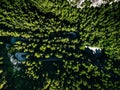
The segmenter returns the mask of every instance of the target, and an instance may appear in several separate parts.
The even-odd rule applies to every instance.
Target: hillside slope
[[[98,8],[90,8],[78,9],[74,7],[70,6],[67,0],[17,0],[2,0],[0,3],[0,42],[4,42],[1,45],[0,59],[4,64],[0,66],[2,71],[0,73],[2,78],[0,82],[0,89],[11,90],[27,90],[25,89],[32,90],[80,90],[78,89],[85,90],[89,89],[92,90],[119,90],[120,88],[120,44],[120,14],[119,16],[120,10],[120,3],[114,3],[111,5],[106,4]],[[14,65],[11,64],[7,56],[7,51],[5,49],[5,43],[8,43],[8,39],[12,37],[19,37],[24,38],[27,42],[22,42],[20,41],[13,45],[11,47],[8,52],[14,54],[17,52],[24,52],[29,53],[28,58],[21,66],[20,64],[21,70],[19,71],[13,69]],[[85,52],[84,46],[94,46],[102,48],[104,50],[103,55],[99,58],[95,57],[95,56]],[[54,58],[55,56],[58,60],[57,61],[43,62],[40,60],[45,59]],[[70,32],[75,33],[76,37],[69,35]]]

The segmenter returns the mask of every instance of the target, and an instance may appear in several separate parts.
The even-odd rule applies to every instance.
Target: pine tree
[[[0,50],[1,48],[0,55],[0,63],[1,65],[0,74],[2,78],[0,84],[0,89],[23,90],[27,89],[32,90],[49,90],[47,89],[54,90],[68,90],[70,89],[75,90],[80,89],[84,90],[91,89],[100,89],[98,90],[105,89],[120,89],[119,82],[120,77],[119,56],[120,52],[119,46],[120,42],[119,35],[120,29],[119,31],[120,20],[119,22],[120,4],[118,3],[114,3],[110,5],[109,4],[103,5],[98,8],[87,8],[80,9],[70,6],[67,0],[57,0],[59,1],[51,0],[12,0],[10,1],[6,0],[2,0],[0,3]],[[17,52],[23,52],[28,53],[27,60],[22,62],[20,71],[14,71],[14,66],[9,60],[7,53],[15,54]],[[103,55],[99,58],[98,58],[91,54],[86,52],[84,47],[85,45],[98,46],[104,49]],[[4,48],[6,43],[11,43],[11,37],[18,38],[22,38],[25,40],[17,40],[15,44],[11,44],[11,46],[8,51]]]

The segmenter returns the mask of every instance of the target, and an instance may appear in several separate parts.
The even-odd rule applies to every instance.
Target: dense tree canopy
[[[93,8],[94,7],[88,8],[86,7],[82,9],[77,8],[71,6],[67,0],[1,0],[0,3],[0,50],[1,48],[0,55],[0,89],[9,90],[81,90],[89,90],[87,89],[94,90],[119,90],[120,88],[120,33],[120,2],[116,3],[101,5],[101,7]],[[22,62],[23,63],[17,66],[22,69],[16,70],[14,66],[10,61],[7,55],[9,53],[14,54],[17,52],[23,52],[28,53],[27,60]],[[91,54],[86,52],[84,46],[95,46],[100,47],[103,51],[102,56],[98,58]],[[18,41],[14,44],[12,44],[10,48],[6,50],[5,45],[10,42],[11,37],[23,38],[23,41]],[[52,59],[56,59],[55,61]]]

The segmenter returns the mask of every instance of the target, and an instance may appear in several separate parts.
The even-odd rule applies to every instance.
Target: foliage
[[[2,78],[0,82],[0,89],[19,90],[63,90],[80,90],[78,89],[85,90],[90,89],[94,90],[98,89],[99,90],[105,89],[107,90],[111,89],[116,90],[120,89],[119,83],[120,75],[120,42],[119,35],[120,37],[120,23],[119,19],[120,19],[119,15],[120,11],[120,3],[114,3],[110,5],[109,4],[103,5],[98,8],[89,8],[79,9],[70,6],[66,0],[21,0],[2,0],[0,3],[0,46],[0,50],[1,48],[0,55],[0,65],[1,63],[0,70],[0,74]],[[25,39],[25,42],[19,41],[15,43],[17,44],[12,45],[8,51],[14,54],[14,53],[19,51],[22,52],[26,52],[31,54],[27,56],[28,59],[20,65],[21,69],[20,71],[14,71],[13,66],[10,62],[7,56],[7,52],[5,49],[5,43],[8,43],[9,40],[3,38],[5,37],[20,37]],[[101,58],[97,58],[88,53],[84,52],[84,45],[98,46],[105,50]],[[70,32],[77,32],[77,38],[72,39],[65,35]],[[56,57],[59,59],[56,61],[43,61],[41,60],[48,59]]]

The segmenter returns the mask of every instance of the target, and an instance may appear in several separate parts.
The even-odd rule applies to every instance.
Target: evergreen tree
[[[120,38],[119,40],[120,32],[120,19],[119,15],[120,11],[120,3],[112,3],[111,5],[107,4],[97,8],[86,8],[80,9],[70,6],[67,0],[16,0],[2,0],[0,3],[0,43],[1,41],[0,47],[1,51],[0,52],[0,63],[1,67],[0,72],[1,78],[0,85],[0,89],[17,90],[70,90],[75,90],[80,89],[85,90],[89,89],[96,90],[105,90],[103,89],[110,90],[108,89],[119,90],[120,88],[119,83],[120,77],[120,66],[119,68],[120,60],[120,56],[119,58],[120,52]],[[7,53],[15,54],[17,52],[23,52],[28,53],[27,60],[22,62],[20,71],[14,70],[14,66],[9,60]],[[102,57],[98,58],[91,54],[86,52],[84,46],[86,45],[97,46],[102,48],[104,51]],[[4,48],[6,43],[11,43],[11,37],[18,38],[22,38],[25,40],[17,40],[15,44],[11,44],[11,46],[8,51]]]

